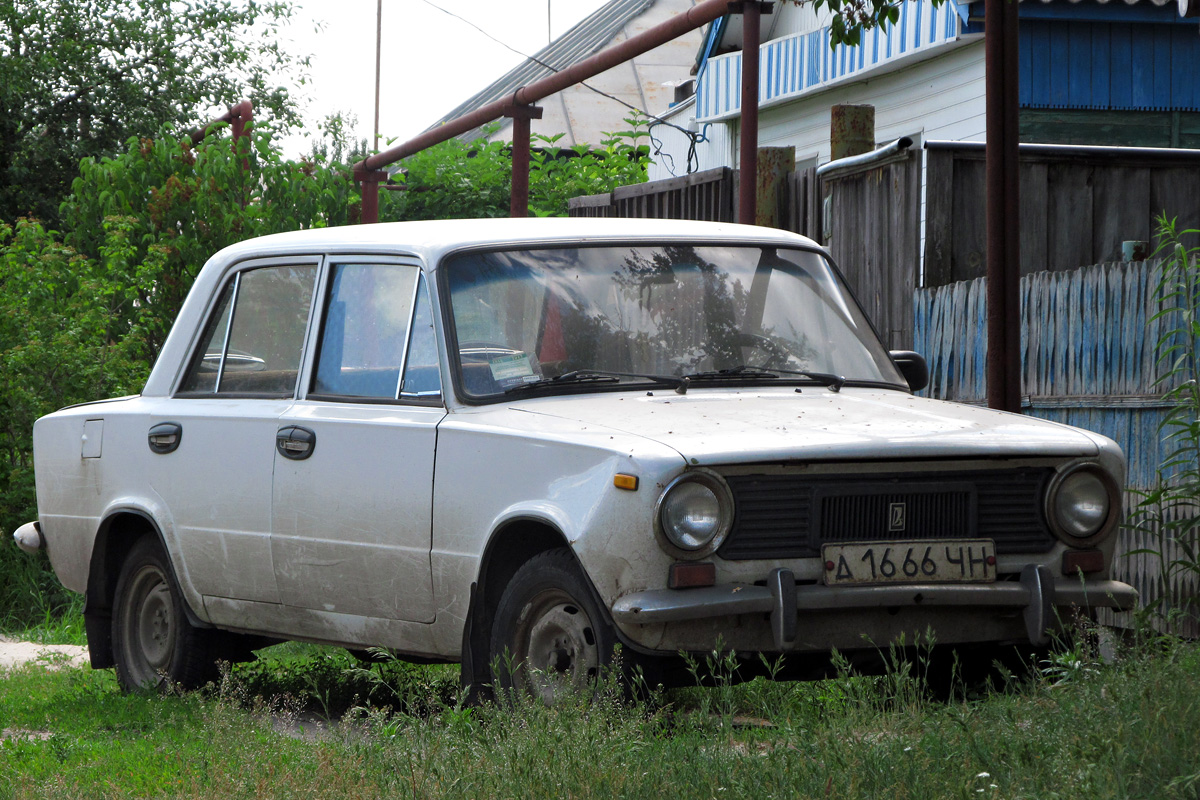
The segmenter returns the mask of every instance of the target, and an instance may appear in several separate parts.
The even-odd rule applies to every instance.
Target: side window
[[[316,266],[282,266],[251,269],[239,273],[223,292],[221,300],[202,337],[202,346],[194,356],[181,389],[184,393],[246,394],[279,397],[291,396],[295,390],[316,275]]]
[[[436,338],[430,298],[424,278],[419,281],[413,317],[413,326],[405,366],[401,397],[409,399],[432,398],[441,396],[441,385]]]
[[[419,270],[416,266],[393,264],[337,264],[331,273],[329,293],[311,395],[395,399],[400,391],[400,379]]]

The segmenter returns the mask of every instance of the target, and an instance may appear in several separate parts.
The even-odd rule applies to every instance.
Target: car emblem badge
[[[906,503],[899,502],[889,504],[889,532],[901,532],[905,530],[906,526]]]

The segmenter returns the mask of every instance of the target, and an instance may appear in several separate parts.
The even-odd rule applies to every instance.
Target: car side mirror
[[[890,352],[890,356],[906,380],[912,391],[916,392],[925,388],[929,382],[929,375],[927,363],[922,355],[913,351],[897,350]]]

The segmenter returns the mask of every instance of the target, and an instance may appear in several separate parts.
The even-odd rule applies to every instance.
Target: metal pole
[[[756,223],[757,209],[757,173],[759,54],[761,11],[758,0],[746,0],[742,3],[743,31],[741,95],[739,200],[738,223],[752,225]]]
[[[381,54],[382,1],[377,0],[377,21],[375,83],[374,130],[373,151],[378,151],[379,139],[380,96]]]
[[[1018,117],[1019,113],[1018,0],[988,0],[985,4],[986,184],[988,345],[987,358],[987,397],[990,408],[1020,412],[1021,389],[1019,280],[1020,276]]]
[[[360,222],[367,224],[379,222],[379,184],[387,180],[387,173],[382,171],[374,171],[355,169],[353,173],[354,180],[359,181],[361,186],[361,209]]]
[[[541,119],[543,110],[539,107],[513,105],[506,109],[504,115],[512,119],[512,166],[510,204],[510,217],[521,218],[528,216],[529,179],[530,169],[531,135],[531,119]]]

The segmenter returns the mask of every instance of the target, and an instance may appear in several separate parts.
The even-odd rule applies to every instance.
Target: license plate
[[[994,541],[986,539],[969,540],[922,540],[899,542],[869,542],[823,546],[822,552],[825,563],[825,584],[830,585],[861,584],[967,582],[992,582],[997,578]]]

